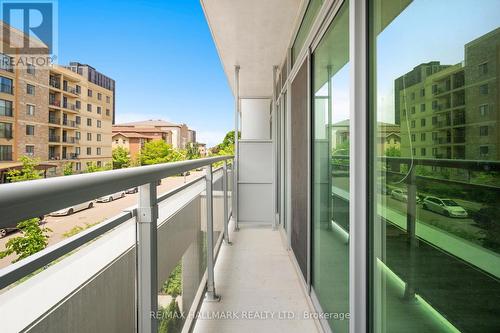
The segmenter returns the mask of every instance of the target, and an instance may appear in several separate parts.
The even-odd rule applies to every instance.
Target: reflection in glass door
[[[370,274],[371,296],[371,332],[391,332],[500,332],[500,116],[500,96],[498,88],[500,73],[500,2],[496,0],[462,0],[458,1],[414,0],[371,0],[370,16],[372,79],[370,83],[372,125],[372,182],[375,197],[371,202],[373,214],[370,224],[371,264]]]
[[[329,321],[330,326],[334,332],[348,332],[349,328],[348,314],[349,310],[349,166],[350,157],[349,152],[349,26],[348,3],[342,6],[313,54],[313,64],[312,93],[313,97],[312,116],[312,213],[313,217],[312,234],[312,287],[319,301],[323,311],[336,314]]]

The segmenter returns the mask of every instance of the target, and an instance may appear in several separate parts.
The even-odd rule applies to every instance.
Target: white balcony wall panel
[[[270,115],[270,107],[271,103],[270,99],[262,98],[264,99],[256,98],[243,98],[241,101],[241,140],[267,140],[271,139],[270,122],[271,122]]]

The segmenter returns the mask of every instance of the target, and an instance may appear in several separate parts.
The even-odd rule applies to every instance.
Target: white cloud
[[[201,131],[197,131],[197,141],[199,142],[206,143],[208,147],[212,147],[222,142],[226,134],[226,132],[222,131],[207,131],[199,130]]]

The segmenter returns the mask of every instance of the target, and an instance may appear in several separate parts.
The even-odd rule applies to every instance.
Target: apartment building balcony
[[[51,88],[60,89],[61,85],[60,86],[60,81],[56,79],[51,78],[49,81],[49,85]]]
[[[49,100],[49,104],[50,106],[59,107],[61,106],[61,104],[60,100],[50,99]]]
[[[77,124],[76,121],[65,119],[63,117],[63,126],[71,127],[73,128],[77,128]]]
[[[60,142],[60,136],[54,135],[49,134],[49,142],[58,143]]]
[[[68,109],[66,110],[77,111],[79,110],[76,108],[76,104],[70,103],[63,103],[63,108]]]
[[[65,143],[73,144],[77,143],[77,141],[76,137],[67,137],[63,136],[62,142]]]
[[[79,95],[76,88],[68,85],[64,87],[64,91],[76,96],[80,96]]]
[[[62,124],[61,123],[60,118],[54,117],[49,116],[48,122],[51,124],[58,125]]]

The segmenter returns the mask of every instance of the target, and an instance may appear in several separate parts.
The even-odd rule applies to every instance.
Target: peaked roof
[[[143,134],[135,132],[119,132],[117,133],[113,133],[113,137],[117,135],[120,135],[129,138],[141,138],[152,139],[156,139],[160,137],[158,136]]]
[[[132,122],[117,124],[114,126],[128,126],[126,127],[133,126],[144,126],[159,127],[163,126],[164,127],[181,127],[182,125],[166,121],[160,119],[156,120],[150,119],[151,120],[142,121]]]

